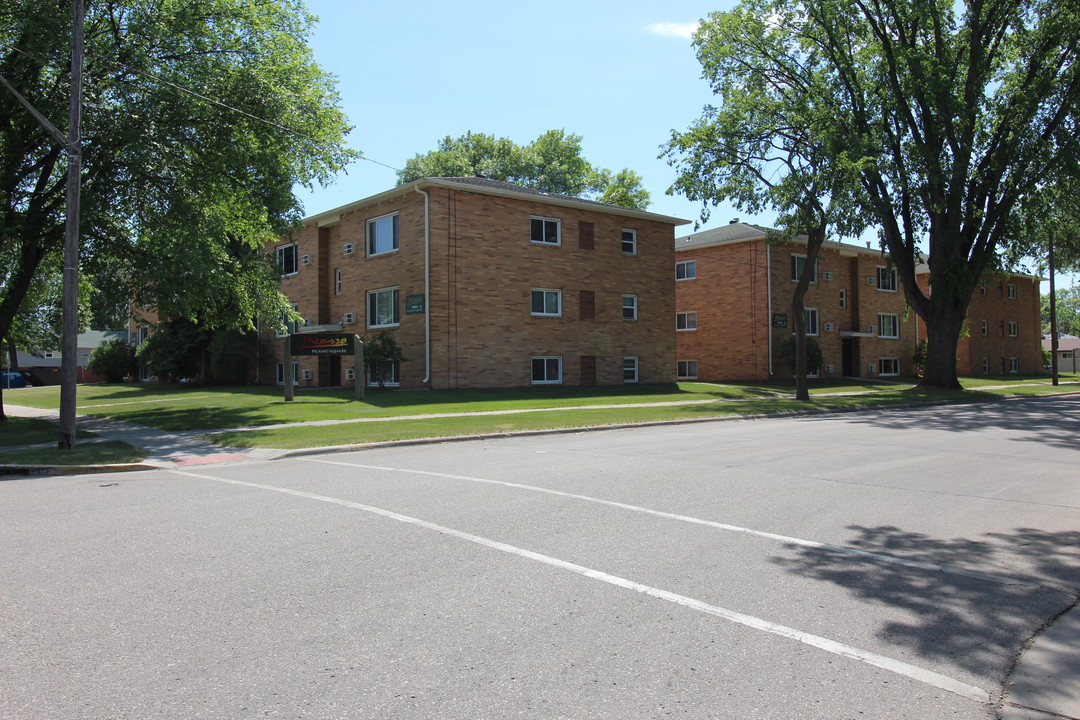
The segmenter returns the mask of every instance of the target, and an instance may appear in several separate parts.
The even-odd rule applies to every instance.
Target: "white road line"
[[[992,702],[992,694],[988,691],[927,669],[752,616],[710,604],[682,595],[504,543],[384,509],[347,500],[282,487],[174,470],[173,474],[275,492],[338,505],[417,526],[520,557],[663,600],[771,634],[791,639],[836,655],[847,657],[984,704]]]
[[[496,485],[526,490],[594,503],[692,524],[774,540],[787,544],[867,558],[875,561],[965,577],[993,583],[1034,588],[1043,587],[1038,584],[1018,579],[913,560],[900,557],[829,544],[731,525],[689,516],[681,515],[615,501],[524,484],[428,471],[404,469],[310,458],[305,461],[373,470],[402,473]]]

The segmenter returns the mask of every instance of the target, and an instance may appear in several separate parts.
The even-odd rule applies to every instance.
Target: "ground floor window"
[[[982,357],[982,374],[989,375],[990,371],[990,362],[988,357]]]
[[[382,361],[380,362],[366,363],[367,386],[397,386],[400,384],[399,373],[399,363],[395,361]]]
[[[532,384],[560,384],[562,381],[562,356],[540,356],[532,358],[532,367],[531,380]]]
[[[1019,372],[1019,357],[1010,357],[1009,360],[1009,372],[1014,374]]]
[[[900,362],[899,358],[879,358],[878,369],[878,374],[882,376],[898,376],[900,373]]]
[[[638,357],[623,357],[623,369],[624,383],[637,383],[639,380],[639,361]]]
[[[677,363],[677,379],[696,379],[698,374],[698,362],[695,360],[679,360]]]
[[[276,363],[276,383],[279,385],[285,385],[285,366],[283,362]],[[292,362],[292,384],[296,386],[299,382],[299,368],[297,362]]]

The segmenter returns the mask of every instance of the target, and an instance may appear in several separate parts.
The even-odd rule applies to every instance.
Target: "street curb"
[[[39,476],[55,476],[81,474],[122,472],[161,469],[165,466],[145,463],[127,463],[125,464],[74,465],[6,465],[0,464],[0,481],[16,477]]]

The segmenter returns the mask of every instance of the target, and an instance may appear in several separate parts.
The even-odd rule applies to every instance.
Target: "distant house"
[[[18,351],[17,360],[20,369],[30,371],[35,384],[60,384],[61,351],[36,350],[29,352]],[[93,375],[86,370],[92,351],[106,341],[116,339],[128,340],[128,331],[92,330],[78,335],[77,346],[76,376],[79,383],[102,382],[102,378]]]
[[[311,217],[294,236],[266,248],[279,260],[282,290],[304,321],[293,333],[317,330],[363,335],[376,330],[392,330],[407,359],[378,370],[387,386],[442,389],[529,386],[579,386],[674,382],[676,363],[671,319],[675,311],[672,277],[674,228],[685,220],[479,178],[425,178]],[[283,365],[283,336],[266,327],[262,336],[275,350],[261,356],[260,379],[316,386],[350,386],[357,381],[373,383],[373,376],[357,379],[339,356],[295,357],[290,370]]]
[[[795,330],[790,311],[792,292],[806,264],[806,237],[797,237],[783,245],[767,243],[768,228],[737,222],[680,238],[675,241],[676,331],[677,367],[679,379],[760,381],[791,377],[791,370],[785,365],[780,348]],[[850,377],[883,378],[915,375],[914,358],[917,345],[926,335],[925,325],[908,306],[897,273],[881,250],[843,243],[824,242],[804,300],[806,333],[821,346],[823,361],[810,375],[825,378]],[[969,330],[958,346],[958,374],[1040,373],[1038,277],[1012,275],[979,288],[972,300],[967,322]],[[929,274],[925,266],[918,268],[918,282],[927,290]]]
[[[1080,372],[1080,337],[1065,335],[1060,335],[1058,339],[1057,366],[1059,372],[1076,373]],[[1052,352],[1052,339],[1047,335],[1042,341],[1042,348],[1048,352]]]

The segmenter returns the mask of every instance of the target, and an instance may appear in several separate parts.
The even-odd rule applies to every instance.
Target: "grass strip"
[[[138,463],[145,459],[147,452],[123,442],[110,441],[97,443],[86,443],[77,445],[71,450],[61,451],[56,448],[33,448],[0,452],[0,465],[93,465]]]
[[[0,425],[0,447],[9,447],[54,442],[58,440],[58,425],[54,422],[38,418],[8,417],[6,421]],[[77,430],[76,439],[83,438],[95,437],[94,433]]]

